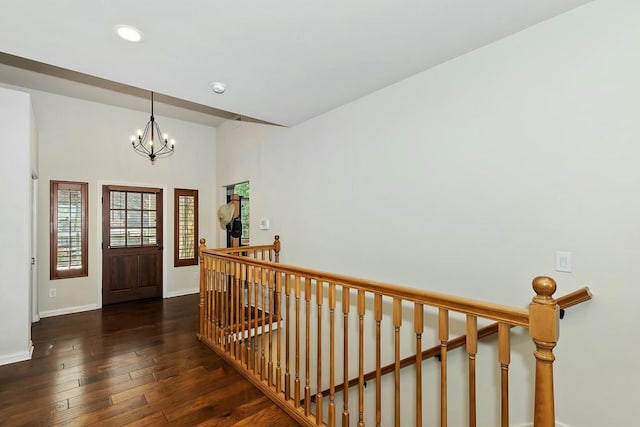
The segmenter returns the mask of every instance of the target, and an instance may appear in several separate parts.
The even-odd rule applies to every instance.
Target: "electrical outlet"
[[[51,288],[49,291],[49,297],[51,298],[55,298],[57,296],[56,289],[57,288]]]

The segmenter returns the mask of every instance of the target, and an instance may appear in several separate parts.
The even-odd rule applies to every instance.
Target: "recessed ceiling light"
[[[142,40],[143,36],[141,31],[131,26],[127,25],[115,25],[114,29],[118,36],[127,41],[134,42],[139,42]]]
[[[211,85],[213,92],[217,94],[221,94],[225,92],[226,88],[226,86],[224,83],[218,82],[213,82]]]

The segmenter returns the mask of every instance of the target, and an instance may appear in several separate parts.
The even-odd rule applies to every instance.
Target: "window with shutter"
[[[175,189],[174,194],[174,203],[175,207],[174,214],[174,266],[198,265],[198,190],[180,189]]]
[[[87,198],[88,183],[63,181],[50,181],[50,188],[50,278],[55,279],[88,276]]]

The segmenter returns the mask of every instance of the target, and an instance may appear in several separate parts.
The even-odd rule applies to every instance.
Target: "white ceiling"
[[[0,52],[48,64],[121,84],[121,88],[139,88],[130,93],[139,98],[146,91],[154,91],[176,100],[185,100],[202,113],[227,118],[232,116],[219,110],[278,124],[291,126],[429,68],[586,3],[592,0],[330,0],[316,1],[292,0],[229,1],[215,0],[30,0],[0,0]],[[0,69],[0,81],[13,84],[12,78],[46,86],[47,80],[63,86],[58,77],[24,74],[6,66]],[[112,30],[116,24],[130,24],[144,33],[144,41],[135,45],[119,39]],[[228,90],[222,95],[213,94],[210,85],[213,81],[225,81]]]

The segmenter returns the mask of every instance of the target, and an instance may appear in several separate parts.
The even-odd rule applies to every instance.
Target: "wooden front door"
[[[103,304],[108,304],[162,296],[162,259],[163,243],[162,216],[162,190],[155,188],[112,186],[103,186],[102,208],[103,212],[102,236],[103,258],[103,279],[102,284]]]

